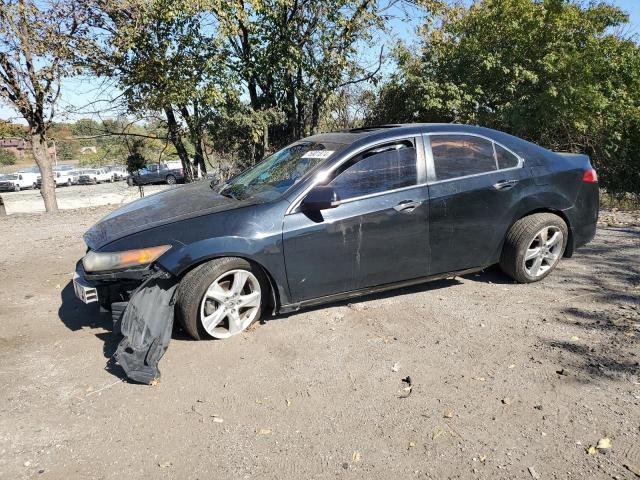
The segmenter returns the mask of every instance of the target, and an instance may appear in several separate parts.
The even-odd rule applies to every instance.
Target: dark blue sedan
[[[522,284],[541,280],[551,273],[563,256],[567,257],[594,237],[598,212],[597,176],[586,155],[555,153],[505,133],[479,127],[445,124],[374,126],[314,136],[293,143],[215,189],[204,181],[149,196],[116,210],[91,228],[84,237],[90,250],[77,267],[75,286],[77,295],[86,302],[98,301],[113,312],[114,324],[124,335],[115,357],[132,379],[147,383],[158,377],[157,363],[169,343],[174,314],[192,338],[226,338],[238,334],[261,317],[374,292],[477,271],[498,263],[506,274]]]

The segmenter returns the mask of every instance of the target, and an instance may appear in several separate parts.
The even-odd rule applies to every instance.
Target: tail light
[[[183,169],[180,169],[179,172],[180,175],[183,175]]]
[[[597,173],[592,167],[591,169],[584,171],[584,173],[582,179],[583,182],[592,183],[596,183],[598,182],[598,178]]]

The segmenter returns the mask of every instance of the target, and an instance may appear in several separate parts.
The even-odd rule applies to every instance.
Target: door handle
[[[421,205],[422,202],[416,201],[406,200],[401,202],[397,205],[393,207],[397,212],[408,212],[412,211],[416,208]]]
[[[497,190],[506,190],[511,188],[515,186],[519,181],[517,180],[501,180],[493,185],[493,188]]]

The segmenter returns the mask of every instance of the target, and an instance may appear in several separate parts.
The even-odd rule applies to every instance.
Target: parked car
[[[172,185],[184,181],[184,173],[181,163],[177,162],[152,164],[145,167],[132,174],[127,179],[128,186],[158,183],[165,183]]]
[[[206,182],[198,182],[143,198],[109,214],[84,235],[89,250],[77,267],[75,282],[77,296],[86,302],[98,301],[110,308],[124,336],[115,355],[131,379],[147,383],[160,376],[156,366],[170,340],[174,313],[191,338],[226,338],[239,334],[263,315],[290,312],[305,307],[476,271],[498,263],[506,274],[520,283],[538,282],[550,274],[561,260],[594,238],[599,206],[597,175],[586,155],[555,153],[505,133],[480,127],[440,124],[418,124],[363,128],[309,137],[284,148],[215,190]]]
[[[78,173],[74,170],[65,169],[61,170],[56,170],[54,166],[53,176],[54,174],[55,187],[64,186],[70,186],[78,183],[79,177]],[[42,179],[41,175],[38,175],[37,180],[37,188],[41,188],[42,183]]]
[[[0,180],[0,191],[19,191],[24,189],[35,188],[31,176],[23,173],[7,174]]]
[[[99,168],[97,169],[84,169],[79,172],[78,181],[79,184],[96,184],[106,182],[114,182],[114,177],[113,173],[109,172],[103,168]]]
[[[125,167],[115,165],[117,166],[108,166],[104,167],[107,171],[113,174],[113,177],[114,181],[124,180],[128,175],[128,172],[127,172]]]

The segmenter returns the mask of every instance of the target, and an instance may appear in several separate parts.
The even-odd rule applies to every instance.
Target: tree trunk
[[[189,132],[189,138],[194,147],[194,169],[197,174],[204,176],[206,173],[205,157],[203,143],[203,123],[200,117],[199,107],[198,103],[195,99],[193,102],[193,115],[190,114],[186,105],[180,105],[180,112],[187,125]]]
[[[165,114],[167,119],[167,124],[169,137],[177,152],[182,164],[186,183],[193,181],[193,174],[187,151],[182,141],[179,125],[178,124],[174,112],[173,107],[169,105],[164,107]]]
[[[52,167],[51,159],[46,144],[46,140],[43,134],[31,132],[30,138],[33,153],[36,163],[39,168],[42,181],[40,190],[44,202],[46,213],[52,213],[59,211],[55,193],[55,184]]]
[[[313,135],[317,134],[320,117],[320,110],[322,103],[321,97],[316,97],[313,102],[312,106],[311,125],[311,134]]]

